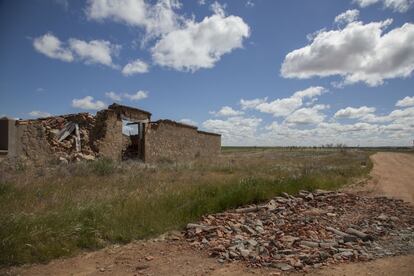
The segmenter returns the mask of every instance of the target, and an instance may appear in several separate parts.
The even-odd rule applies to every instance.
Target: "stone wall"
[[[95,149],[99,154],[99,156],[108,158],[116,160],[121,160],[124,141],[122,130],[122,121],[114,110],[104,110],[97,113],[96,118],[96,122],[95,127],[93,131],[93,136],[96,140],[94,145]]]
[[[9,147],[7,153],[8,157],[36,163],[42,163],[57,160],[68,162],[85,159],[92,160],[98,157],[104,157],[116,160],[122,160],[123,154],[127,155],[125,150],[131,142],[129,137],[122,134],[122,120],[128,118],[145,125],[144,138],[144,145],[140,144],[138,156],[144,159],[143,161],[153,163],[166,161],[171,162],[183,162],[190,161],[196,158],[214,156],[220,153],[221,147],[221,136],[219,135],[200,131],[195,127],[168,120],[162,120],[155,122],[150,122],[151,113],[137,109],[113,104],[107,109],[98,112],[95,116],[85,113],[72,114],[31,120],[8,121],[9,126],[8,133],[1,131],[5,142],[7,137]],[[65,129],[70,129],[71,133],[63,139],[58,138]],[[76,123],[79,128],[79,132],[75,131],[72,123]],[[79,149],[78,136],[80,140],[81,149]]]
[[[197,128],[190,126],[167,120],[163,120],[148,124],[145,134],[145,162],[153,163],[160,162],[173,162],[190,161],[200,157],[214,156],[220,153],[221,145],[221,136],[204,132],[197,131]]]
[[[50,146],[47,138],[47,134],[45,129],[40,122],[31,122],[22,124],[17,121],[13,131],[16,141],[14,148],[10,148],[9,157],[13,159],[17,159],[23,161],[29,161],[36,164],[42,164],[49,161],[53,160],[54,156]]]
[[[198,137],[199,143],[198,147],[201,149],[200,154],[200,156],[205,157],[216,156],[220,154],[221,150],[221,135],[218,135],[214,133],[211,133],[202,131],[198,131]]]

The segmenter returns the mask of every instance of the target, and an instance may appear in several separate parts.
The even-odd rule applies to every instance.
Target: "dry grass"
[[[295,193],[302,189],[312,189],[319,188],[334,189],[349,182],[351,178],[365,175],[371,168],[368,153],[363,151],[260,149],[238,151],[231,150],[215,160],[201,160],[188,164],[164,164],[152,166],[134,162],[127,162],[119,164],[106,160],[61,166],[51,166],[47,168],[29,168],[18,166],[12,173],[7,167],[0,171],[0,265],[4,266],[34,262],[44,262],[57,257],[71,255],[82,249],[96,249],[111,243],[122,243],[154,236],[172,229],[177,229],[207,213],[217,212],[244,204],[263,201],[283,192]]]

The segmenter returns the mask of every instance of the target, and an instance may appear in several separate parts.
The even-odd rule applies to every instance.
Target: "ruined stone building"
[[[214,156],[220,153],[221,147],[221,135],[213,133],[201,131],[196,127],[168,120],[151,121],[151,113],[140,109],[116,104],[112,104],[106,109],[100,111],[94,116],[88,113],[80,113],[29,120],[14,120],[6,118],[0,119],[0,154],[9,158],[39,163],[47,161],[58,160],[65,162],[86,159],[92,160],[98,157],[103,157],[116,160],[137,159],[150,163],[165,161],[174,162],[189,161],[197,158]],[[125,133],[125,129],[133,129],[132,133]]]

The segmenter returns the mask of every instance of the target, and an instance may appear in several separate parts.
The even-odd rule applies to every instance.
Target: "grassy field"
[[[12,169],[0,166],[0,266],[5,266],[36,262],[45,262],[58,257],[72,255],[82,250],[91,250],[103,247],[111,243],[125,243],[135,239],[143,239],[156,236],[169,230],[180,229],[188,222],[197,220],[201,216],[208,213],[218,212],[245,204],[261,202],[283,192],[295,193],[302,189],[313,189],[318,188],[335,189],[349,182],[356,177],[365,176],[371,168],[368,152],[355,150],[319,150],[281,149],[253,148],[249,150],[224,149],[222,156],[212,160],[198,160],[190,164],[180,164],[168,163],[155,166],[132,162],[116,163],[106,160],[42,168],[30,168],[20,165]]]

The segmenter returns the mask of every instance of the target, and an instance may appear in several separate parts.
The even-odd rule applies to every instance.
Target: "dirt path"
[[[381,152],[373,155],[371,158],[374,164],[371,174],[372,179],[368,183],[368,184],[362,187],[356,187],[355,191],[364,191],[377,196],[385,196],[402,199],[408,202],[414,203],[414,154],[396,153],[387,153]]]
[[[84,253],[72,258],[56,260],[46,265],[38,265],[16,268],[8,272],[12,275],[16,274],[21,275],[253,275],[279,275],[276,269],[250,269],[240,263],[224,264],[219,264],[216,259],[210,258],[204,253],[191,248],[187,242],[179,240],[177,241],[142,242],[136,242],[123,246],[111,246],[96,252]],[[414,155],[395,153],[378,153],[372,156],[374,163],[374,168],[371,174],[372,178],[367,185],[360,187],[355,187],[355,191],[377,195],[384,195],[403,199],[414,203]],[[381,259],[364,263],[344,264],[332,267],[326,267],[319,270],[315,270],[305,275],[414,275],[414,256],[401,256]],[[304,275],[304,273],[293,273],[292,275]]]

